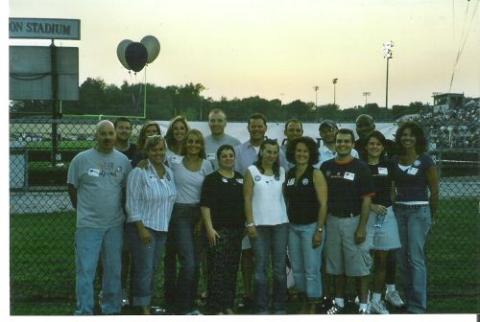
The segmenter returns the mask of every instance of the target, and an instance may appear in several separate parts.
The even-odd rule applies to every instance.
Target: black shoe
[[[326,312],[327,315],[342,314],[344,313],[345,307],[341,307],[334,303]]]

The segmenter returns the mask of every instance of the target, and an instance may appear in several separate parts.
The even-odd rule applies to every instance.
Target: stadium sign
[[[9,38],[50,39],[61,39],[80,40],[80,19],[60,19],[38,18],[9,18]]]

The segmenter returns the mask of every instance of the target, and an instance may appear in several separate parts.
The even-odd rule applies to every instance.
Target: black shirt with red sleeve
[[[367,164],[359,159],[354,158],[344,163],[333,159],[324,162],[320,168],[326,178],[328,189],[328,213],[338,217],[348,217],[352,215],[356,216],[360,215],[362,202],[364,196],[374,196],[374,188],[372,176]]]

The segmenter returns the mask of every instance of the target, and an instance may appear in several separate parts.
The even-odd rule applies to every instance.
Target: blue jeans
[[[431,227],[431,215],[429,206],[406,206],[397,204],[395,207],[395,213],[397,220],[401,244],[402,246],[397,253],[397,262],[404,282],[407,308],[410,313],[425,313],[427,308],[427,274],[426,263],[425,246],[428,233]]]
[[[198,206],[178,204],[175,204],[169,225],[169,229],[167,237],[165,263],[165,297],[169,308],[180,313],[192,312],[197,291],[199,272],[198,254],[199,246],[194,236],[194,231],[195,225],[200,218],[200,210]],[[176,262],[177,255],[178,256],[180,265],[180,270],[177,277]]]
[[[287,294],[286,258],[287,254],[286,250],[288,241],[288,223],[283,224],[268,226],[256,226],[257,237],[251,240],[255,258],[255,273],[254,277],[255,283],[255,302],[258,312],[263,313],[268,311],[269,298],[268,277],[267,271],[270,254],[272,258],[273,280],[273,310],[278,312],[285,311]]]
[[[89,315],[93,314],[94,304],[94,280],[99,258],[101,253],[103,266],[102,289],[103,296],[101,310],[103,314],[117,314],[121,312],[121,299],[122,295],[121,282],[121,258],[124,226],[123,224],[115,227],[102,229],[96,228],[77,228],[75,235],[76,288],[76,309],[74,313],[77,315]]]
[[[320,299],[322,295],[322,286],[321,271],[322,253],[324,242],[317,248],[313,248],[313,238],[317,230],[317,222],[303,225],[295,224],[290,224],[288,243],[289,257],[291,261],[293,275],[295,282],[295,288],[301,292],[306,293],[307,297],[310,301],[315,301]],[[322,235],[324,239],[325,234]]]
[[[149,306],[151,302],[151,298],[154,290],[154,277],[164,251],[167,236],[167,232],[157,231],[147,228],[152,237],[152,241],[146,245],[143,243],[139,236],[136,224],[128,224],[126,229],[132,255],[133,267],[133,306]]]

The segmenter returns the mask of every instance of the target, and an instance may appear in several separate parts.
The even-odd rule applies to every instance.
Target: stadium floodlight
[[[392,49],[394,46],[394,45],[393,41],[388,41],[383,44],[384,57],[387,61],[386,78],[386,99],[385,108],[388,109],[388,89],[389,71],[389,62],[393,57],[393,53]]]

